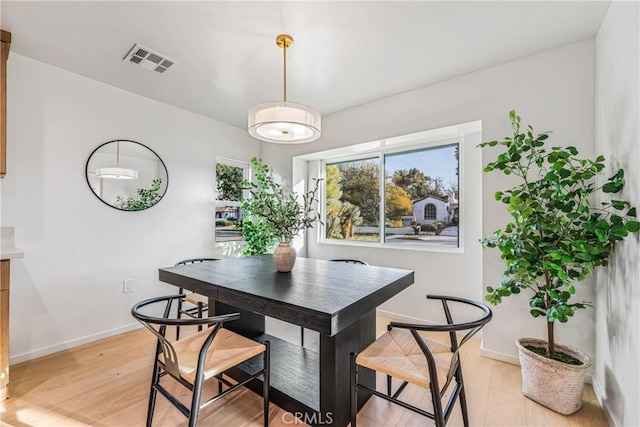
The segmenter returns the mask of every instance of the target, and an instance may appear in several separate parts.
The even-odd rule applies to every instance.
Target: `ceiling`
[[[1,27],[14,33],[11,51],[168,104],[242,128],[246,128],[247,110],[256,103],[283,100],[283,54],[274,42],[279,33],[290,33],[295,40],[287,55],[287,100],[311,105],[325,115],[538,52],[595,36],[608,9],[610,1],[540,1],[348,2],[343,1],[173,2],[78,1],[62,2],[1,1]],[[159,74],[122,60],[136,42],[179,62],[170,72]]]

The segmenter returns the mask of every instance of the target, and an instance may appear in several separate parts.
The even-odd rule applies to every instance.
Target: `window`
[[[424,219],[427,220],[435,220],[436,218],[436,206],[430,203],[425,206],[424,213]]]
[[[430,246],[459,247],[458,217],[459,213],[459,142],[442,142],[438,143],[431,142],[413,146],[409,149],[384,149],[355,158],[339,159],[324,162],[325,192],[325,241],[353,241],[377,243],[381,244],[425,247]]]
[[[354,240],[377,241],[379,225],[379,158],[374,158],[352,161],[339,162],[326,165],[326,190],[325,194],[326,206],[326,238],[332,238]],[[361,231],[366,229],[372,233],[365,233]],[[356,228],[360,231],[356,236]]]
[[[249,178],[249,164],[242,162],[226,159],[218,158],[216,165],[216,193],[215,216],[215,238],[216,242],[242,241],[242,237],[241,233],[242,215],[241,201],[243,197],[242,181]]]

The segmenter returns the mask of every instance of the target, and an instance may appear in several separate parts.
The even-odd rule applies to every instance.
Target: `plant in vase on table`
[[[251,162],[255,178],[253,182],[243,181],[243,188],[250,193],[250,197],[243,200],[245,215],[243,222],[243,236],[248,245],[244,253],[251,254],[266,253],[268,249],[274,242],[278,242],[273,254],[274,263],[279,272],[289,272],[293,267],[296,257],[296,251],[291,244],[292,239],[302,231],[312,227],[320,220],[317,208],[318,201],[317,196],[320,180],[314,180],[314,188],[298,197],[295,193],[286,191],[281,184],[275,181],[272,170],[259,159],[254,157]]]
[[[575,301],[575,285],[586,280],[597,266],[606,266],[614,246],[630,234],[638,232],[640,223],[635,220],[637,210],[626,201],[613,199],[594,207],[593,197],[600,193],[616,194],[623,190],[625,173],[621,168],[601,186],[595,185],[595,177],[605,169],[605,157],[599,156],[594,160],[580,158],[575,146],[545,148],[548,132],[535,135],[531,126],[521,132],[519,115],[510,111],[513,135],[502,140],[482,143],[480,147],[502,147],[504,151],[484,168],[485,172],[499,171],[517,178],[518,183],[508,190],[495,192],[496,200],[504,203],[513,220],[481,241],[484,247],[497,248],[506,265],[504,279],[496,287],[488,286],[486,299],[495,306],[506,297],[525,291],[531,292],[527,309],[532,317],[545,320],[547,328],[547,341],[524,338],[517,341],[522,369],[524,395],[566,416],[581,409],[585,370],[591,365],[590,359],[579,351],[555,343],[554,328],[556,322],[566,323],[578,310],[593,306],[589,301]]]

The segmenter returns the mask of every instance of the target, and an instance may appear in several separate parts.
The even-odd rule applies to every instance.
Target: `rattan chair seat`
[[[409,330],[402,329],[394,329],[384,334],[358,355],[356,360],[357,364],[425,388],[430,388],[429,372],[426,358]],[[442,388],[451,374],[452,359],[454,355],[449,346],[435,340],[426,337],[423,333],[419,333],[433,355],[436,363],[438,375],[438,385]]]
[[[207,356],[204,368],[204,381],[265,351],[265,345],[256,342],[225,329],[220,329],[207,351]],[[211,329],[206,329],[196,334],[182,339],[173,343],[179,365],[180,376],[191,384],[194,384],[199,353],[204,341],[210,333]],[[164,358],[162,352],[158,357],[159,361],[164,364]]]

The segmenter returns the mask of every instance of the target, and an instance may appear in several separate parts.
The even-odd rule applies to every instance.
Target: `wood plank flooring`
[[[153,336],[145,329],[134,331],[19,364],[11,367],[11,399],[0,403],[0,427],[68,427],[85,426],[108,427],[131,427],[144,426],[152,361],[155,344]],[[527,399],[522,396],[519,367],[479,356],[479,340],[471,340],[462,356],[471,426],[609,426],[590,385],[586,387],[584,407],[577,413],[568,417],[557,414]],[[202,410],[199,422],[200,426],[262,426],[262,408],[261,397],[247,390],[242,390]],[[373,397],[358,414],[358,425],[363,426],[396,426],[433,425],[432,421],[378,398]],[[186,426],[186,419],[160,395],[157,402],[153,426]],[[428,410],[430,404],[427,390],[409,386],[402,395],[408,402]],[[271,426],[303,425],[282,409],[272,404],[270,408]],[[189,391],[167,378],[167,387],[182,397],[188,397]],[[457,403],[448,425],[461,426],[462,420]],[[218,390],[214,381],[205,388],[205,396]],[[378,330],[383,333],[388,319],[378,318]],[[378,386],[381,391],[386,389],[384,377],[378,376]]]

